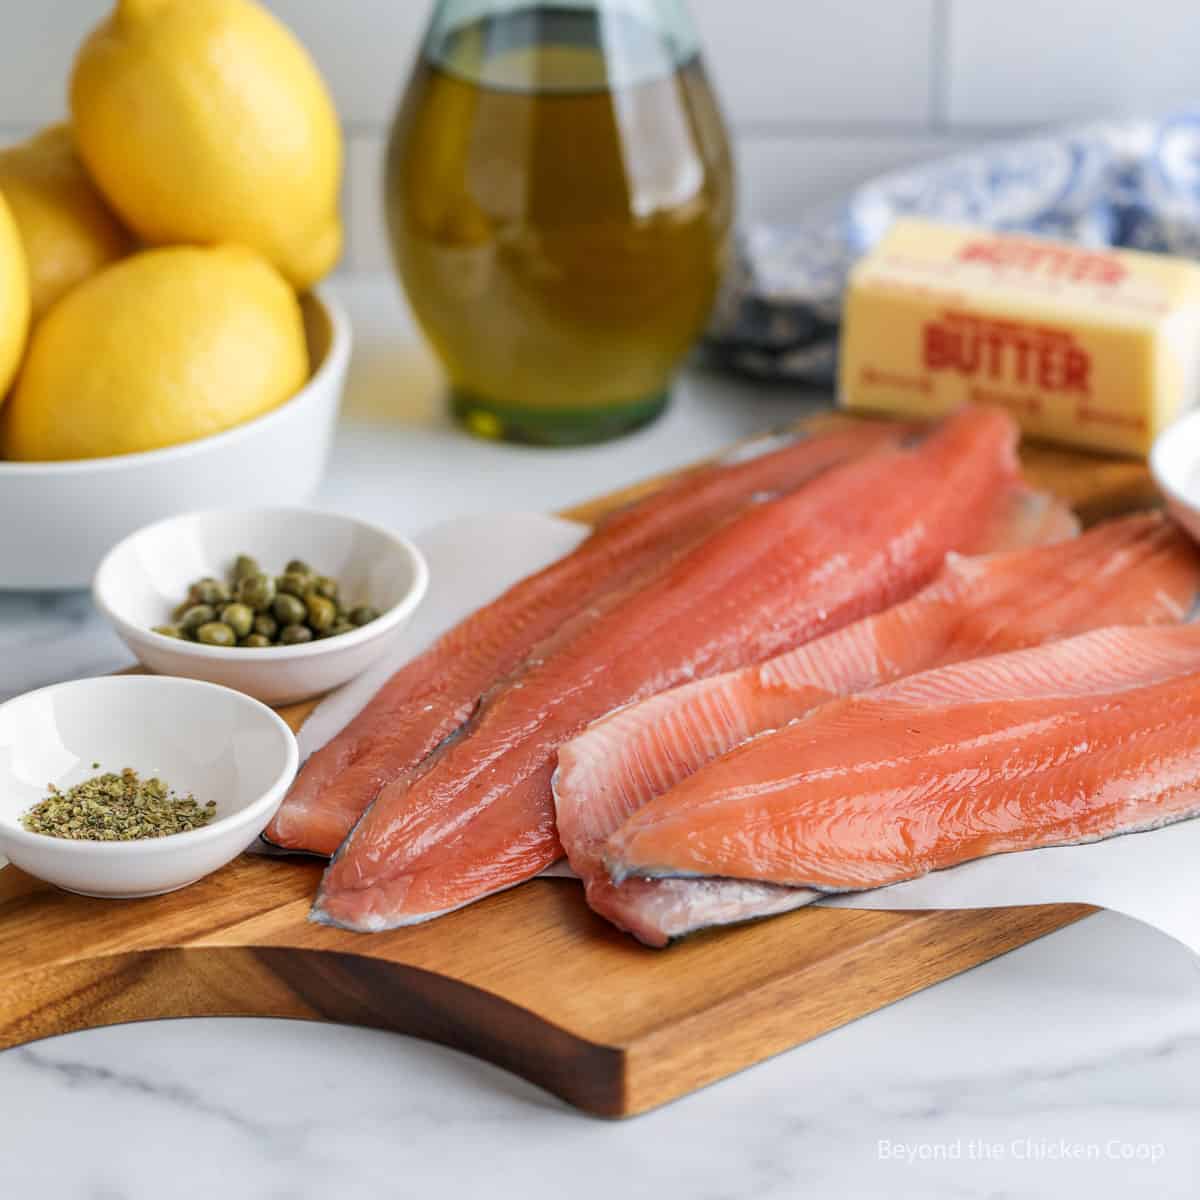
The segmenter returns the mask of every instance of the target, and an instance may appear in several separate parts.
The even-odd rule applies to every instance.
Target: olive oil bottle
[[[704,71],[686,10],[676,0],[594,0],[546,4],[504,0],[443,0],[436,10],[392,131],[387,160],[386,209],[396,263],[415,314],[449,375],[454,413],[467,428],[483,436],[555,444],[587,442],[615,436],[652,420],[666,405],[672,374],[704,325],[729,251],[733,185],[730,153],[720,112]]]

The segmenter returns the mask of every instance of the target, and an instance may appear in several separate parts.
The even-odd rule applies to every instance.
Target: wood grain
[[[571,880],[538,879],[425,926],[362,936],[307,923],[306,916],[321,868],[312,860],[246,857],[182,892],[140,901],[107,902],[64,894],[11,868],[0,872],[0,1048],[74,1030],[149,1018],[210,1015],[260,1015],[352,1023],[410,1034],[463,1049],[520,1074],[589,1112],[616,1117],[639,1113],[687,1093],[1079,919],[1092,910],[1082,906],[902,913],[810,909],[735,929],[708,930],[662,952],[644,948],[591,913]],[[1062,493],[1092,519],[1154,500],[1143,465],[1032,446],[1023,455],[1031,481]],[[566,515],[591,522],[664,481],[658,480],[577,508]],[[304,704],[283,713],[296,728],[313,706]]]

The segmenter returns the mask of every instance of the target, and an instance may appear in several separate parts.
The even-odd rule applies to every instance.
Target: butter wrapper
[[[845,304],[839,373],[839,400],[845,408],[912,416],[938,416],[967,402],[1009,409],[1028,434],[1080,447],[1142,455],[1162,428],[1195,402],[1200,391],[1200,266],[1184,260],[1132,251],[1088,248],[905,217],[895,221],[879,244],[851,273]]]

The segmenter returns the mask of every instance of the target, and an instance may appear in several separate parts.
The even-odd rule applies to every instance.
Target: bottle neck
[[[596,84],[615,87],[661,77],[695,57],[699,45],[683,0],[441,0],[434,12],[424,42],[424,57],[450,72],[485,84],[522,90],[559,90],[551,75],[553,60],[540,53],[552,47],[557,54],[566,48],[587,53],[603,64]]]

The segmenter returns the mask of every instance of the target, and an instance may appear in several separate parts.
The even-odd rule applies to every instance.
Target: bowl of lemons
[[[0,153],[0,590],[83,588],[107,549],[137,527],[189,510],[305,502],[318,487],[328,455],[350,355],[351,329],[340,306],[318,284],[341,254],[338,201],[342,156],[340,126],[329,94],[308,54],[285,26],[254,0],[118,0],[109,16],[82,41],[68,83],[70,119]]]

